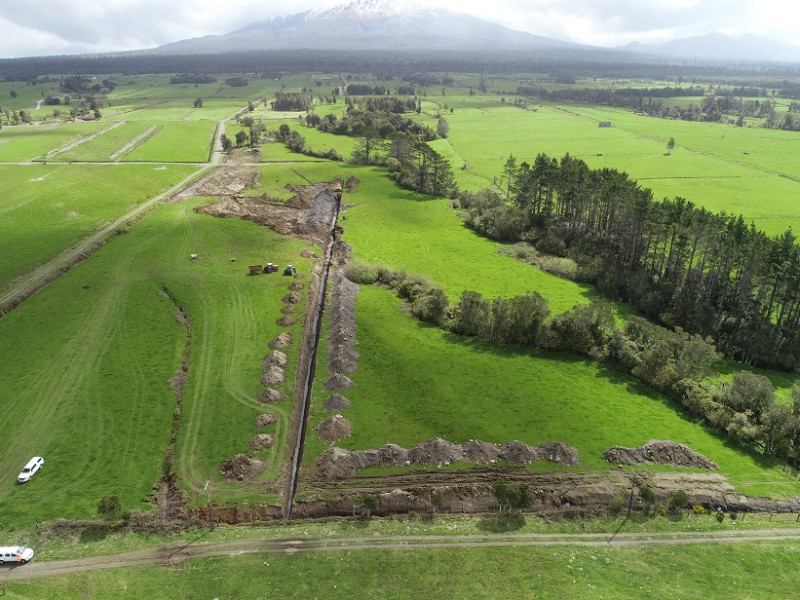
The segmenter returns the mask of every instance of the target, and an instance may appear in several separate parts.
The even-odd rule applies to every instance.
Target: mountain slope
[[[413,3],[384,0],[358,0],[332,8],[308,11],[253,24],[223,36],[209,36],[182,41],[157,48],[158,53],[209,53],[280,49],[401,50],[519,50],[552,49],[589,49],[589,47],[517,31],[464,14],[460,14],[440,8],[429,8]]]
[[[662,44],[644,44],[634,43],[618,48],[618,50],[632,53],[666,57],[705,59],[719,61],[764,61],[793,62],[800,61],[800,47],[793,45],[751,35],[747,35],[736,38],[721,33],[712,33],[707,35],[676,39]]]

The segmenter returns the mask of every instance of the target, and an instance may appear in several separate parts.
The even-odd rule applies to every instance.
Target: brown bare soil
[[[298,291],[303,290],[305,286],[302,282],[296,281],[290,285],[288,289],[291,291]]]
[[[282,332],[275,337],[269,344],[269,348],[274,349],[287,349],[291,348],[292,344],[292,337],[290,333],[286,332]]]
[[[258,433],[251,439],[248,445],[252,451],[257,452],[265,450],[272,447],[275,438],[273,434],[265,433]]]
[[[337,392],[342,392],[351,388],[355,383],[347,376],[339,374],[334,374],[326,379],[323,383],[326,390]]]
[[[348,178],[344,185],[347,193],[353,193],[357,191],[360,180],[354,176],[350,176],[352,177]]]
[[[272,366],[276,366],[283,369],[287,366],[288,359],[286,354],[278,350],[274,350],[274,351],[265,356],[262,360],[262,364],[266,369]]]
[[[353,372],[357,367],[357,361],[359,355],[355,348],[357,344],[355,314],[356,301],[358,290],[358,285],[347,279],[341,270],[337,270],[332,276],[328,317],[330,326],[328,336],[328,359],[327,370],[334,375],[343,375]]]
[[[323,407],[326,411],[334,413],[347,409],[350,405],[350,400],[338,394],[334,394],[327,398],[323,402]]]
[[[328,442],[336,442],[348,436],[352,433],[352,424],[344,417],[337,414],[326,419],[319,424],[316,429],[316,433],[319,438]]]
[[[547,443],[532,447],[518,441],[510,442],[502,446],[474,440],[459,445],[440,438],[430,438],[409,449],[393,444],[388,444],[376,449],[351,451],[336,447],[324,451],[316,460],[315,467],[322,477],[329,480],[355,476],[360,470],[375,467],[392,467],[418,465],[446,466],[456,462],[468,462],[476,464],[492,464],[500,460],[516,464],[526,464],[542,460],[567,466],[579,465],[578,452],[573,448],[560,442]]]
[[[652,440],[637,448],[631,448],[615,446],[604,451],[603,456],[608,462],[618,465],[630,465],[661,464],[678,467],[699,468],[714,470],[719,470],[718,465],[703,455],[682,444],[669,441]]]
[[[248,481],[266,467],[266,462],[259,458],[249,454],[240,453],[223,461],[221,467],[221,473],[228,481]]]
[[[297,320],[287,315],[284,316],[277,320],[275,323],[282,327],[288,327],[294,325]]]
[[[197,208],[197,212],[225,218],[242,218],[268,227],[280,234],[297,236],[323,247],[329,229],[331,209],[342,189],[342,181],[325,182],[306,186],[285,186],[295,195],[285,202],[276,202],[269,197],[255,198],[238,195],[246,186],[251,174],[243,167],[224,167],[216,170],[190,187],[191,192],[185,197],[209,195],[219,197],[216,203]]]
[[[302,295],[295,291],[293,291],[282,298],[281,301],[288,304],[299,304],[303,299]]]
[[[255,417],[254,424],[257,429],[261,429],[268,426],[272,425],[278,422],[279,416],[275,414],[269,413],[265,413]]]
[[[257,400],[263,404],[270,403],[277,403],[282,402],[286,399],[286,395],[282,392],[278,390],[271,388],[267,388],[260,393]]]
[[[288,304],[283,307],[282,308],[280,312],[285,315],[293,314],[294,313],[298,310],[296,305],[295,305]]]
[[[261,376],[260,381],[263,385],[268,386],[279,385],[285,381],[285,377],[284,368],[273,365],[268,367],[263,375]]]

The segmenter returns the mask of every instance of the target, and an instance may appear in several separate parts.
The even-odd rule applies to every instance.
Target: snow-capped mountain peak
[[[395,16],[406,16],[429,10],[426,5],[418,0],[352,0],[352,2],[331,4],[325,7],[313,10],[308,13],[308,19],[322,19],[339,17],[348,14],[362,19],[369,18]]]

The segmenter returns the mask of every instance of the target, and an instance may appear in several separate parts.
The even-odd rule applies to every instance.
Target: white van
[[[29,481],[34,474],[43,466],[44,461],[42,457],[33,457],[25,466],[21,472],[18,477],[18,482],[23,483]]]
[[[7,563],[14,563],[23,564],[31,560],[34,555],[34,551],[30,548],[21,546],[17,547],[4,546],[0,548],[0,565]]]

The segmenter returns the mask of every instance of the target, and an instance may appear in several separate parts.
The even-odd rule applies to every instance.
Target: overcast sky
[[[149,48],[184,39],[212,34],[221,35],[255,22],[332,4],[325,0],[80,0],[0,0],[0,58],[62,54],[88,53]],[[621,45],[632,41],[653,42],[714,32],[739,36],[748,33],[800,45],[800,2],[783,0],[517,0],[431,0],[427,5],[438,5],[500,23],[514,29],[563,40],[603,46]]]

